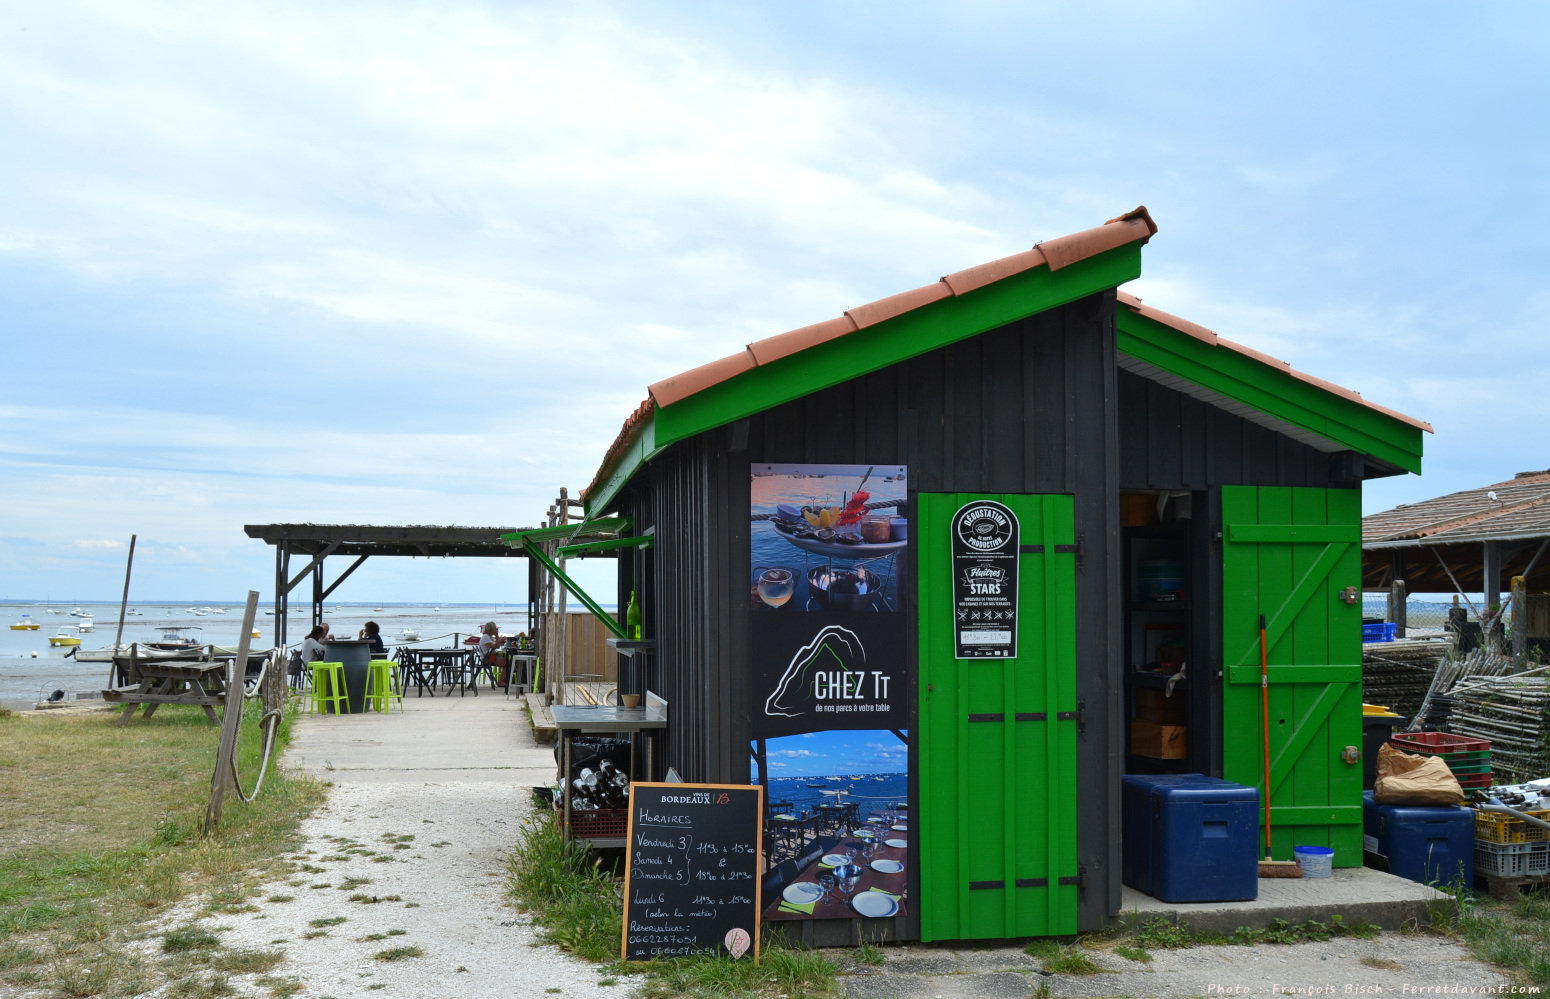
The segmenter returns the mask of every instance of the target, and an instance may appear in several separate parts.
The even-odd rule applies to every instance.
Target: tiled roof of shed
[[[1297,379],[1427,432],[1436,432],[1429,423],[1366,400],[1357,392],[1293,368],[1287,362],[1227,339],[1209,329],[1188,320],[1144,304],[1140,298],[1121,290],[1118,294],[1118,303],[1141,315],[1185,333],[1208,344],[1231,350],[1278,369]]]
[[[1394,508],[1362,518],[1364,546],[1399,547],[1463,543],[1480,541],[1550,537],[1550,470],[1517,473],[1514,479]]]

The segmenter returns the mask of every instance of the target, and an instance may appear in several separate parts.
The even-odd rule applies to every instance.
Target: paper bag
[[[1439,758],[1405,753],[1386,743],[1379,751],[1376,769],[1378,775],[1374,785],[1374,797],[1378,804],[1456,806],[1466,800],[1462,788],[1445,762]]]

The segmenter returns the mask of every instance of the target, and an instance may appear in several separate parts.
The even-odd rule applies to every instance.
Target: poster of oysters
[[[884,613],[897,611],[909,527],[903,511],[907,496],[906,466],[831,464],[756,464],[751,467],[751,607],[760,612],[825,611]]]

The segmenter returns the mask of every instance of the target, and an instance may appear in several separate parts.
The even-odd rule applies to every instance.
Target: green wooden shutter
[[[1342,760],[1345,747],[1361,747],[1360,494],[1357,490],[1230,486],[1222,487],[1223,630],[1226,681],[1223,696],[1223,777],[1264,790],[1258,616],[1267,617],[1270,707],[1271,813],[1274,858],[1291,859],[1294,845],[1332,846],[1335,866],[1361,866],[1361,763]],[[1347,587],[1357,587],[1354,605],[1342,598]]]
[[[1072,497],[1064,495],[920,494],[912,529],[917,531],[919,580],[919,813],[913,821],[921,869],[919,908],[923,940],[1002,938],[1076,933],[1079,883],[1076,848],[1075,554]],[[985,499],[998,500],[1018,516],[1023,549],[1039,546],[1041,550],[1020,555],[1017,659],[955,660],[949,524],[964,503]]]

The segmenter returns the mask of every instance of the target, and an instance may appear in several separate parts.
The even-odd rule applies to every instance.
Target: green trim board
[[[746,371],[666,407],[658,407],[594,493],[585,499],[588,514],[605,510],[632,476],[666,447],[703,432],[948,345],[1117,286],[1140,276],[1142,242],[1134,242],[1052,271],[1041,265],[959,296],[951,296]]]
[[[568,545],[556,548],[556,556],[560,558],[577,557],[592,553],[624,548],[641,548],[655,546],[655,536],[647,535],[638,537],[623,537]]]
[[[629,516],[598,518],[550,527],[524,529],[500,535],[499,539],[511,548],[524,548],[527,542],[539,543],[558,540],[563,541],[600,532],[623,533],[633,529],[633,520]]]
[[[960,494],[919,493],[917,499],[919,673],[917,683],[919,740],[917,754],[919,811],[914,821],[920,867],[921,940],[988,939],[1075,934],[1081,875],[1077,855],[1076,560],[1074,542],[1074,498],[1069,495]],[[1018,518],[1023,553],[1019,555],[1016,658],[956,659],[950,530],[954,516],[965,504],[989,499],[1007,506]]]
[[[1117,310],[1119,352],[1359,452],[1390,463],[1409,472],[1420,474],[1423,452],[1422,429],[1298,378],[1281,369],[1233,350],[1213,345],[1123,306]]]

